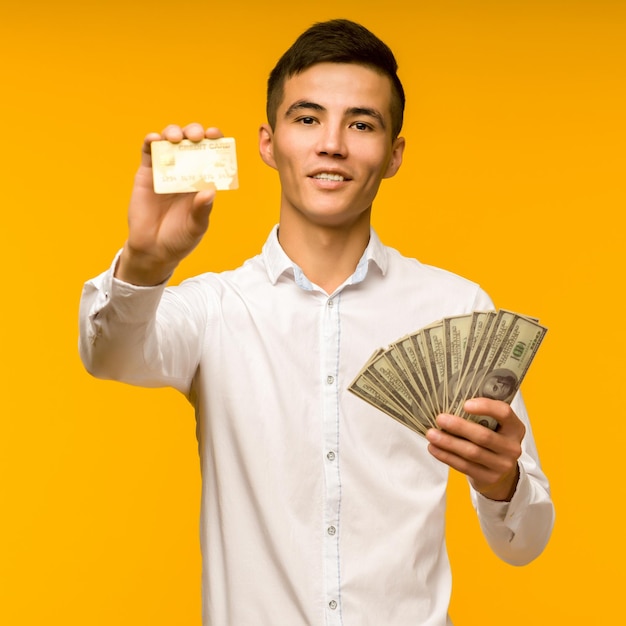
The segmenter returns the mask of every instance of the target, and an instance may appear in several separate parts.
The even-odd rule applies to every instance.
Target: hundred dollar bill
[[[447,412],[453,414],[458,415],[466,398],[467,390],[473,379],[472,377],[481,356],[489,349],[490,339],[493,335],[492,328],[497,316],[496,311],[473,313],[472,325],[470,331],[469,343],[464,354],[461,368],[448,383],[449,393]]]
[[[547,330],[534,318],[504,310],[493,311],[476,311],[470,314],[445,318],[397,340],[386,349],[380,348],[373,353],[350,386],[351,392],[421,435],[433,427],[437,428],[435,420],[439,412],[446,411],[495,430],[499,424],[489,416],[475,416],[463,411],[463,405],[467,399],[479,396],[497,399],[510,403],[517,392]]]
[[[422,415],[431,426],[435,427],[434,417],[436,414],[433,408],[428,391],[424,383],[423,378],[417,368],[415,354],[414,350],[410,344],[410,339],[405,339],[392,344],[389,349],[389,356],[393,358],[398,367],[403,371],[414,397],[417,407]]]
[[[422,336],[423,342],[426,352],[428,369],[433,385],[433,401],[437,414],[442,413],[444,405],[445,379],[445,357],[444,334],[443,322],[439,321],[428,326],[422,329]]]
[[[494,316],[490,317],[475,345],[471,352],[470,358],[466,363],[457,386],[456,396],[451,408],[452,414],[467,416],[463,410],[463,405],[468,398],[474,397],[473,390],[482,374],[489,366],[497,349],[505,336],[516,314],[500,309]],[[494,430],[497,428],[497,422],[491,418],[484,418],[485,425]]]
[[[437,413],[434,401],[433,383],[428,373],[424,349],[421,339],[421,333],[417,332],[402,338],[396,342],[391,346],[396,347],[402,358],[409,368],[414,385],[426,402],[425,405],[425,410],[431,418],[433,424]]]
[[[497,347],[481,365],[477,371],[471,384],[467,391],[466,398],[477,397],[485,397],[504,401],[510,403],[519,389],[522,381],[546,333],[547,329],[526,316],[513,314],[513,319],[509,321],[507,331],[501,339]],[[497,428],[497,422],[490,417],[471,415],[461,409],[460,415],[468,420],[481,423],[493,429]]]
[[[421,435],[425,435],[426,430],[421,421],[414,417],[404,403],[399,403],[396,396],[392,397],[388,390],[377,378],[372,371],[366,370],[361,372],[348,388],[349,391],[398,421]]]
[[[455,383],[461,370],[463,364],[464,356],[470,342],[470,333],[472,329],[472,323],[476,316],[472,314],[444,318],[443,323],[443,340],[445,348],[445,364],[444,389],[442,405],[442,409],[448,413],[449,402],[455,390]]]
[[[377,402],[387,402],[396,411],[400,411],[408,425],[413,424],[413,429],[424,434],[428,428],[432,426],[427,415],[422,409],[423,401],[415,392],[405,370],[390,349],[378,349],[370,357],[349,388],[350,391],[362,396],[365,390],[371,396],[374,390]],[[375,404],[369,399],[370,404]]]
[[[512,401],[547,331],[545,327],[527,317],[517,317],[514,321],[487,369],[480,377],[471,393],[504,401],[508,403]]]
[[[427,428],[435,426],[434,420],[432,416],[432,412],[429,408],[429,404],[420,387],[415,385],[414,380],[400,353],[395,346],[390,346],[390,348],[384,352],[383,358],[391,367],[393,372],[401,381],[404,386],[410,394],[410,412],[413,417],[419,421],[421,425]]]
[[[416,396],[408,379],[398,367],[388,351],[383,351],[380,355],[372,360],[364,374],[377,382],[381,392],[385,393],[399,405],[410,420],[419,422],[424,431],[430,426],[428,419],[422,412],[422,405]]]
[[[432,417],[433,421],[439,413],[439,402],[437,397],[439,381],[436,368],[434,377],[432,370],[436,366],[427,346],[427,340],[424,333],[424,329],[421,329],[410,336],[411,343],[420,361],[422,378],[428,391],[429,403],[432,409]]]
[[[154,191],[159,194],[196,192],[207,188],[212,182],[218,190],[233,190],[238,188],[238,171],[234,138],[221,138],[217,139],[204,139],[198,142],[183,140],[177,143],[166,141],[156,141],[151,143]]]
[[[368,381],[364,375],[360,374],[350,385],[348,388],[350,392],[406,426],[413,429],[412,425],[400,408],[384,394],[379,391],[378,386]]]

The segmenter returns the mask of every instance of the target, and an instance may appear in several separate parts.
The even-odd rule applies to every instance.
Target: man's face
[[[267,124],[261,128],[260,151],[265,162],[278,170],[282,186],[281,209],[281,223],[292,217],[327,226],[348,226],[360,218],[369,219],[369,211],[382,179],[394,175],[401,164],[404,140],[391,138],[391,83],[389,78],[369,68],[353,64],[320,63],[287,80],[284,86],[284,97],[278,109],[274,131]]]

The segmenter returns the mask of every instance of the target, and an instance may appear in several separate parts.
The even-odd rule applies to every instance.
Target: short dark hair
[[[316,23],[298,37],[289,49],[283,54],[270,74],[268,81],[266,109],[268,121],[271,127],[275,128],[277,110],[284,96],[284,87],[285,81],[318,63],[351,63],[365,66],[389,77],[392,85],[391,113],[393,138],[398,136],[402,127],[405,102],[404,89],[397,74],[398,64],[390,48],[382,41],[362,25],[342,18],[328,21]]]

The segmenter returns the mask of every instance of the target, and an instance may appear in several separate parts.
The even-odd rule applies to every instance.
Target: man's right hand
[[[193,123],[182,128],[174,125],[167,126],[161,134],[151,133],[145,137],[142,152],[141,164],[136,175],[128,213],[129,233],[115,273],[116,278],[132,284],[146,286],[160,284],[171,275],[179,262],[189,254],[199,243],[208,227],[209,217],[215,196],[215,189],[207,189],[196,193],[156,194],[153,189],[151,146],[152,141],[166,140],[176,143],[184,139],[199,141],[205,138],[217,139],[223,135],[217,128],[204,128],[199,124]]]

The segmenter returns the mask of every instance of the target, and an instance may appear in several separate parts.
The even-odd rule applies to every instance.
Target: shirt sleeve
[[[85,283],[80,301],[79,324],[79,352],[85,368],[94,376],[145,387],[158,387],[171,386],[187,394],[198,365],[206,320],[203,315],[207,307],[195,306],[188,298],[202,300],[201,289],[185,289],[186,297],[181,297],[175,288],[166,288],[165,283],[152,287],[135,286],[116,279],[113,274],[119,258],[119,252],[108,271]]]
[[[526,426],[526,432],[522,445],[522,454],[518,462],[520,474],[516,490],[510,502],[499,502],[491,500],[471,489],[472,500],[477,512],[483,533],[492,550],[504,561],[513,565],[525,565],[540,555],[547,544],[554,524],[554,510],[548,481],[540,466],[536,448],[528,417],[521,395],[518,393],[512,404],[513,410]]]

